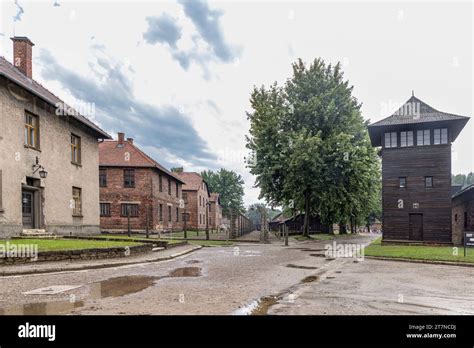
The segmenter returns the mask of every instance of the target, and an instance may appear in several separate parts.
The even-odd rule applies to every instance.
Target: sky
[[[254,86],[269,85],[276,81],[281,85],[291,76],[291,64],[300,58],[309,63],[319,56],[329,63],[341,62],[345,77],[354,88],[353,94],[361,103],[364,118],[373,122],[389,116],[413,94],[437,110],[468,116],[474,116],[473,81],[473,23],[474,11],[472,2],[432,1],[413,2],[307,1],[296,2],[274,1],[101,1],[12,1],[0,0],[0,54],[12,62],[12,35],[27,36],[33,41],[33,78],[98,124],[115,138],[117,132],[122,132],[156,160],[167,167],[183,166],[185,171],[226,168],[241,174],[245,181],[245,205],[258,202],[259,189],[254,187],[255,179],[244,165],[244,157],[248,156],[244,141],[250,127],[245,113],[251,111],[249,97]],[[453,145],[452,173],[466,173],[474,170],[474,121],[471,120]]]

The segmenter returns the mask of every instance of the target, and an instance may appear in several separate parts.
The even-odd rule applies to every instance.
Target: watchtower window
[[[404,131],[400,133],[400,146],[402,147],[413,146],[413,131]]]
[[[385,148],[393,148],[397,147],[397,133],[395,132],[388,132],[390,133],[385,133]]]

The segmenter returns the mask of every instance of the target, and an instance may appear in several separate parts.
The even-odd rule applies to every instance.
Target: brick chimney
[[[35,45],[26,37],[22,37],[16,36],[11,38],[13,42],[13,65],[17,68],[25,75],[29,78],[32,78],[32,47]]]
[[[123,146],[125,137],[125,134],[122,132],[118,132],[118,144]]]
[[[133,144],[133,138],[127,138],[127,142],[131,144],[132,146]]]

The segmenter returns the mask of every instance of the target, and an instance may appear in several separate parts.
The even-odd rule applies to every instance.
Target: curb
[[[98,269],[118,267],[129,265],[138,264],[159,262],[173,259],[186,254],[193,252],[202,248],[202,246],[195,246],[195,247],[188,249],[178,253],[172,254],[170,256],[148,259],[137,261],[126,262],[97,264],[98,265],[85,265],[80,267],[62,268],[61,267],[44,270],[28,270],[20,272],[13,272],[15,271],[7,272],[0,272],[0,278],[2,277],[24,275],[42,274],[46,274],[64,272],[77,271],[94,269]]]
[[[382,257],[372,256],[368,256],[364,255],[364,258],[369,259],[387,261],[398,261],[403,262],[420,263],[424,264],[443,265],[453,266],[470,267],[474,267],[474,263],[455,262],[445,261],[435,261],[418,259],[396,258]]]

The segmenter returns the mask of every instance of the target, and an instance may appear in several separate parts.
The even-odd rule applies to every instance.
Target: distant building
[[[109,139],[109,135],[88,119],[71,108],[47,89],[32,78],[32,49],[34,45],[27,37],[13,37],[13,65],[4,58],[0,56],[0,238],[4,238],[22,233],[95,234],[100,233],[98,208],[99,200],[99,189],[97,184],[99,156],[98,139]]]
[[[209,203],[210,201],[209,210],[209,228],[211,229],[218,230],[222,223],[222,207],[220,203],[220,197],[218,193],[211,193]]]
[[[409,242],[452,243],[451,222],[451,146],[470,118],[439,111],[414,96],[412,96],[399,110],[389,117],[368,126],[372,146],[381,147],[382,167],[383,242]]]
[[[125,139],[124,133],[118,133],[118,139],[114,141],[107,141],[100,143],[100,168],[99,173],[100,199],[100,225],[102,230],[117,232],[127,230],[128,226],[128,214],[130,214],[131,229],[135,231],[145,231],[148,222],[148,230],[160,231],[181,230],[183,226],[182,208],[180,204],[182,197],[182,188],[183,182],[176,174],[171,172],[140,150],[134,143],[132,138]]]
[[[459,245],[463,244],[463,240],[464,232],[469,231],[474,231],[474,184],[472,184],[457,192],[452,198],[452,224],[453,242],[455,245]]]
[[[187,228],[193,229],[206,230],[206,221],[209,216],[208,208],[211,197],[207,183],[204,180],[198,173],[192,172],[181,172],[176,174],[184,184],[182,189],[183,191],[183,200],[185,201],[186,211],[188,215]]]

